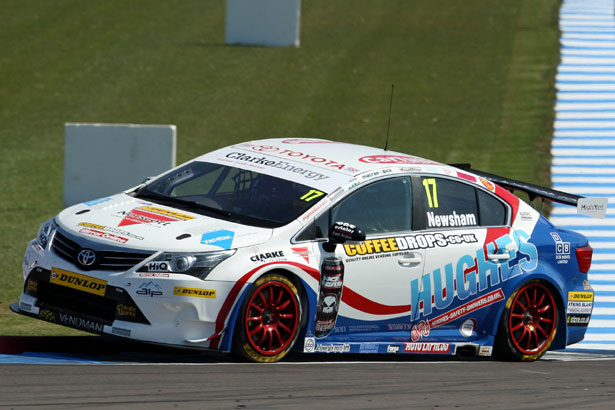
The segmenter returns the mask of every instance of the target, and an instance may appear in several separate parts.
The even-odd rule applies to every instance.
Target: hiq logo
[[[529,235],[523,231],[515,231],[511,234],[504,235],[478,249],[474,255],[464,255],[455,263],[449,263],[442,268],[438,268],[422,276],[422,289],[420,289],[420,281],[416,279],[412,280],[411,285],[412,321],[418,320],[422,316],[429,316],[432,311],[432,306],[439,310],[444,309],[451,305],[454,299],[464,300],[475,294],[486,290],[523,273],[536,269],[538,261],[538,255],[536,247],[528,241]],[[510,259],[490,261],[486,255],[495,254],[497,250],[510,255]]]

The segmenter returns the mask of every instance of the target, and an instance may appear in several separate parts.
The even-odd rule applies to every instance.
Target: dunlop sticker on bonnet
[[[57,268],[53,268],[50,277],[50,283],[90,293],[101,296],[104,296],[107,284],[105,280],[98,279]]]

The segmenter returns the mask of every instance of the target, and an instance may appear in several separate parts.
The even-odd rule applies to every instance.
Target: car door
[[[413,308],[410,304],[410,288],[412,283],[421,280],[425,255],[425,250],[408,243],[408,235],[411,235],[412,219],[412,193],[410,177],[397,177],[376,181],[361,187],[333,207],[328,215],[329,225],[338,221],[350,223],[366,232],[366,240],[361,243],[347,243],[336,247],[335,256],[341,260],[345,268],[342,298],[334,331],[331,337],[342,334],[357,334],[385,332],[390,337],[397,334],[410,334],[410,315]],[[386,340],[386,335],[372,335],[379,340]],[[320,246],[323,257],[328,255]],[[356,340],[367,340],[357,335]]]
[[[442,176],[422,175],[414,178],[415,216],[415,227],[419,229],[418,235],[433,235],[436,239],[435,245],[426,250],[423,281],[411,287],[411,301],[418,306],[412,316],[413,325],[424,321],[425,337],[452,339],[476,336],[478,323],[484,323],[483,317],[489,311],[485,308],[504,299],[500,284],[511,273],[509,265],[518,256],[519,242],[510,226],[509,206],[494,195],[466,181]]]

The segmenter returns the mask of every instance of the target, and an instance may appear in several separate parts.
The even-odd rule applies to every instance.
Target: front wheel
[[[544,283],[537,281],[531,281],[521,286],[508,300],[500,324],[495,347],[497,356],[504,359],[522,361],[534,361],[544,355],[551,345],[555,337],[558,320],[558,314],[557,305],[551,289]]]
[[[255,362],[274,362],[280,360],[290,351],[298,336],[301,320],[301,307],[298,288],[287,278],[279,274],[268,274],[258,279],[250,288],[242,304],[241,311],[236,323],[232,352],[238,358]]]

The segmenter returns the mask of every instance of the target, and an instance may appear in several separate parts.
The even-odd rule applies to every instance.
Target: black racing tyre
[[[555,338],[559,317],[556,299],[551,288],[543,282],[534,280],[526,283],[513,293],[507,301],[500,323],[495,345],[495,356],[501,359],[519,361],[535,361],[545,354]]]
[[[231,353],[239,359],[263,363],[275,362],[281,360],[292,348],[300,332],[302,311],[299,292],[295,284],[283,275],[272,273],[261,277],[249,289],[243,302],[236,323]]]

